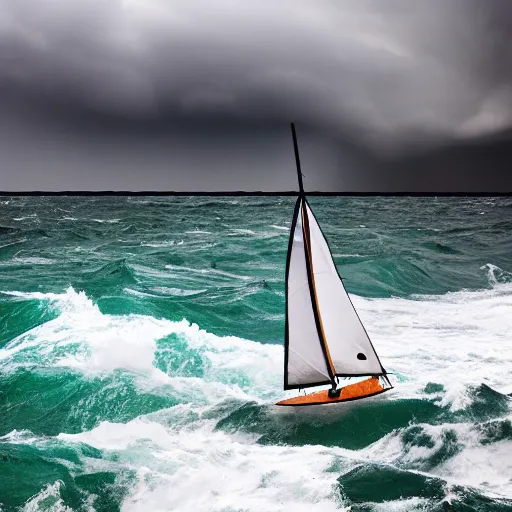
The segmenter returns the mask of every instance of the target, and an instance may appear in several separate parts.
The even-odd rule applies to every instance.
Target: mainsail
[[[331,384],[335,387],[336,377],[349,377],[372,376],[377,378],[386,375],[368,335],[355,310],[339,275],[327,242],[304,194],[295,131],[292,123],[300,192],[295,207],[291,228],[286,269],[285,369],[284,376],[284,389],[294,389]],[[377,382],[378,389],[385,391]]]
[[[333,377],[366,376],[385,375],[385,373],[369,338],[354,308],[339,276],[326,241],[306,199],[302,196],[297,201],[292,225],[286,282],[287,304],[287,316],[285,340],[286,359],[285,378],[285,389],[302,388],[332,383]]]

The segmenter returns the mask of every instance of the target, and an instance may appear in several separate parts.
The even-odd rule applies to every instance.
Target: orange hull
[[[378,378],[373,377],[363,381],[346,386],[342,388],[340,396],[335,398],[329,398],[328,394],[328,390],[324,390],[313,393],[284,400],[277,403],[275,405],[288,406],[320,405],[322,404],[337,403],[347,401],[355,400],[376,395],[384,392],[392,388],[383,388],[380,383]]]

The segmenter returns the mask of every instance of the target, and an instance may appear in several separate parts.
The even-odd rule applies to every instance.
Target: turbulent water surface
[[[275,407],[274,402],[297,392],[283,392],[284,268],[294,198],[201,198],[101,197],[95,198],[3,197],[0,206],[0,511],[210,511],[215,512],[332,511],[512,511],[512,369],[512,198],[312,198],[310,202],[329,241],[341,275],[385,367],[393,373],[394,390],[363,402],[296,409]]]

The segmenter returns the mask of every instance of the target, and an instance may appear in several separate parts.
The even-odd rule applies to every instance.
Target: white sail
[[[338,274],[327,243],[310,208],[306,202],[306,209],[309,225],[311,258],[318,312],[325,341],[336,374],[345,376],[356,375],[381,374],[383,370],[374,349],[364,328],[356,313]]]
[[[302,212],[300,206],[297,217],[289,257],[287,288],[287,366],[285,370],[285,387],[307,386],[329,382],[330,378],[325,357],[315,321],[306,263],[306,256],[302,224]]]

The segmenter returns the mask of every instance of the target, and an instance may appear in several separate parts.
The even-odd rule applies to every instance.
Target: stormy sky
[[[512,192],[512,50],[508,33],[512,25],[512,4],[507,0],[257,0],[0,0],[0,191],[8,191],[248,191],[281,191],[298,190],[289,122],[296,122],[306,190],[325,192]]]

